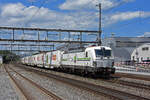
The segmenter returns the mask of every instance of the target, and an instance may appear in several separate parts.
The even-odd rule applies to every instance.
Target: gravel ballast
[[[38,84],[39,84],[46,89],[52,92],[64,100],[109,100],[108,97],[106,97],[94,94],[85,90],[79,89],[81,88],[74,87],[64,83],[57,81],[56,80],[45,77],[42,76],[31,72],[25,71],[20,71],[22,72],[18,72],[20,73],[24,76],[30,79]],[[16,70],[20,70],[20,68],[14,67],[12,67]]]
[[[58,75],[69,78],[78,80],[87,82],[98,85],[114,89],[125,92],[136,95],[148,98],[150,98],[150,91],[142,89],[136,88],[130,86],[120,85],[122,84],[117,84],[117,82],[115,83],[108,82],[97,79],[94,79],[82,77],[75,75],[68,74],[59,72],[52,71],[49,70],[45,72],[51,73],[57,75]],[[129,79],[127,80],[134,80],[132,81],[139,83],[137,82],[141,83],[145,83],[150,85],[150,82],[149,81],[145,81],[136,79],[135,80],[127,78]],[[124,78],[121,78],[122,81]]]
[[[83,81],[98,85],[114,89],[125,92],[140,96],[148,98],[150,98],[150,91],[146,90],[133,87],[129,86],[121,85],[122,84],[117,84],[117,82],[115,83],[108,82],[97,79],[94,79],[82,77],[74,75],[72,75],[64,73],[56,72],[52,71],[48,70],[50,71],[46,71],[46,72],[62,76],[69,78]],[[146,81],[141,82],[141,81],[136,79],[134,80],[133,81],[135,82],[150,84],[150,82],[144,82]],[[132,80],[133,79],[125,79],[126,81],[129,80],[127,81],[132,81]],[[55,86],[55,85],[56,84],[52,83],[48,85]],[[55,82],[58,84],[59,84],[64,87],[66,86],[64,86],[58,82],[59,83]],[[120,78],[121,80],[125,80],[123,79],[125,78]],[[67,87],[70,89],[71,91],[71,87]],[[47,79],[46,79],[43,84],[45,83]],[[86,96],[88,95],[90,94],[86,94]],[[61,90],[63,90],[67,91],[64,89]],[[58,87],[60,85],[56,86]],[[84,94],[81,95],[84,96]],[[30,74],[29,77],[31,76]],[[62,88],[61,86],[60,89]],[[59,93],[59,88],[58,91]],[[68,92],[71,93],[73,92]],[[36,77],[38,77],[37,75]],[[39,81],[38,79],[37,81]],[[53,79],[52,81],[54,81]],[[102,100],[104,100],[103,98]],[[74,96],[73,97],[74,99]]]

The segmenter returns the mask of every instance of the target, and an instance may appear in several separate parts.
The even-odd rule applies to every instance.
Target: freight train
[[[26,65],[34,66],[39,67],[50,68],[48,69],[58,70],[71,72],[78,73],[86,75],[88,74],[99,75],[105,75],[110,76],[108,75],[113,74],[115,73],[114,62],[114,58],[112,55],[112,50],[110,47],[102,46],[91,46],[93,47],[88,47],[83,50],[85,51],[79,52],[67,52],[60,50],[52,51],[50,52],[37,54],[30,56],[25,57],[21,59],[22,63]]]

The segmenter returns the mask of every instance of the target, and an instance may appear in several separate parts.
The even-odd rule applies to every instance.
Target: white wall
[[[131,60],[136,60],[134,61],[142,62],[142,60],[150,60],[150,44],[145,44],[143,45],[142,45],[136,48],[131,55]]]

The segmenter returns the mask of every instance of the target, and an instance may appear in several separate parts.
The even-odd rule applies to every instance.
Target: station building
[[[150,43],[150,37],[115,37],[111,36],[113,37],[106,38],[102,40],[102,45],[108,46],[112,48],[113,53],[115,60],[115,62],[130,62],[132,57],[131,56],[134,50],[140,46],[146,43]],[[140,57],[139,59],[141,59]]]

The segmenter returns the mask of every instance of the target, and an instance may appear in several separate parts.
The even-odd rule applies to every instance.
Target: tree
[[[3,58],[3,63],[10,63],[12,61],[19,61],[20,57],[21,56],[16,55],[16,54],[11,52],[11,51],[6,50],[2,50],[1,52],[0,50],[0,54]]]

